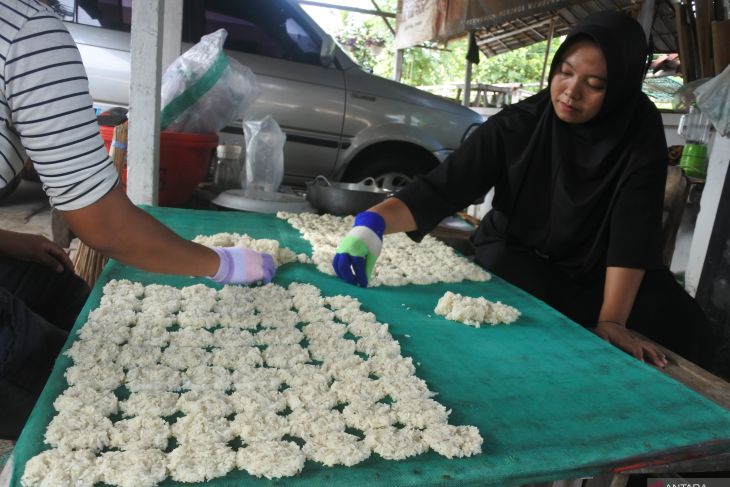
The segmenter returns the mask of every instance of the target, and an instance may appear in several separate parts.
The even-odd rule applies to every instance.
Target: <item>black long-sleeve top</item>
[[[484,123],[443,163],[426,175],[418,178],[395,195],[411,210],[418,229],[408,235],[418,241],[445,217],[464,208],[494,187],[493,208],[484,218],[472,238],[479,263],[480,247],[498,241],[535,251],[563,269],[570,275],[579,276],[610,266],[651,269],[661,267],[661,224],[663,195],[666,176],[666,147],[660,115],[647,98],[637,100],[633,119],[623,121],[624,126],[612,133],[601,134],[595,128],[576,130],[553,116],[548,95],[544,92],[520,104],[507,108]]]

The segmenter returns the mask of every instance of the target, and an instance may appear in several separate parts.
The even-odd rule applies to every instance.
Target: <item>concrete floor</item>
[[[39,234],[51,239],[52,235],[51,226],[50,205],[40,183],[23,180],[12,194],[0,202],[0,229],[29,233]]]

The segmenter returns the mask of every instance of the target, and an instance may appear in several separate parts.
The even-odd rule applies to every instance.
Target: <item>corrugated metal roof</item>
[[[550,20],[554,21],[554,38],[565,35],[576,22],[594,12],[605,10],[622,10],[636,17],[642,5],[642,0],[593,0],[575,4],[553,11],[534,15],[530,15],[495,26],[475,30],[477,43],[481,51],[488,57],[547,40],[550,27]],[[669,0],[657,0],[652,35],[654,46],[654,52],[665,53],[677,52],[676,29],[674,10]]]

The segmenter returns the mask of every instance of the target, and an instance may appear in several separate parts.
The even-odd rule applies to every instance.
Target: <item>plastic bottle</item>
[[[692,103],[688,113],[681,117],[678,129],[678,134],[685,138],[686,143],[683,149],[679,164],[687,176],[701,178],[706,177],[707,165],[707,144],[710,134],[710,120],[701,112],[696,103]]]
[[[216,188],[220,191],[231,189],[241,188],[241,173],[243,165],[242,154],[242,146],[238,145],[219,145],[217,148],[217,155],[214,181]]]

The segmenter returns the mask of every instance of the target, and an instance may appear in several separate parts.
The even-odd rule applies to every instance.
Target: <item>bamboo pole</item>
[[[713,50],[713,56],[715,73],[721,73],[730,63],[730,20],[722,20],[720,21],[713,21],[712,26]]]
[[[708,77],[714,76],[714,67],[712,49],[712,40],[711,23],[713,19],[713,12],[712,1],[708,0],[695,0],[696,18],[696,23],[699,58],[701,77]]]
[[[545,80],[545,76],[547,68],[547,64],[551,48],[551,45],[554,33],[555,19],[551,16],[550,21],[548,35],[543,64],[541,74],[540,81],[539,90],[542,90]]]
[[[677,31],[677,37],[682,71],[685,83],[693,81],[701,77],[700,58],[698,43],[697,39],[696,22],[692,7],[688,0],[674,5]]]

